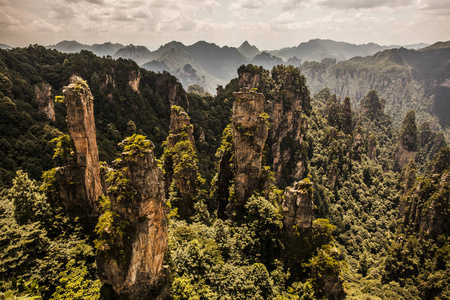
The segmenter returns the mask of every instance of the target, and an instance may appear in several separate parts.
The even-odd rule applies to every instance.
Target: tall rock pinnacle
[[[235,183],[236,201],[229,204],[230,208],[234,211],[239,211],[241,206],[245,205],[245,200],[250,197],[260,184],[262,163],[263,151],[266,140],[268,136],[268,128],[267,123],[268,115],[264,113],[264,104],[265,98],[262,93],[258,93],[250,89],[246,88],[234,93],[235,99],[233,106],[232,121],[232,127],[234,139]]]
[[[190,118],[183,108],[174,104],[171,108],[170,129],[170,133],[167,139],[167,146],[164,152],[163,161],[164,161],[166,192],[166,198],[170,201],[172,206],[178,208],[178,214],[181,219],[189,219],[194,213],[194,204],[198,193],[196,188],[199,186],[197,164],[197,157],[193,133],[193,126],[190,122]],[[176,197],[169,197],[169,194],[176,194]]]
[[[108,190],[107,197],[102,197],[100,204],[102,214],[99,219],[96,229],[99,238],[96,242],[98,275],[102,282],[111,286],[120,299],[163,299],[167,296],[168,288],[163,263],[168,248],[166,209],[164,193],[163,172],[159,167],[152,150],[153,144],[139,135],[133,135],[122,142],[124,149],[120,159],[116,160],[114,168],[107,173]],[[110,215],[113,219],[108,219]]]
[[[58,190],[64,206],[67,211],[77,214],[90,214],[97,211],[95,203],[103,193],[100,175],[100,170],[96,137],[94,115],[93,102],[94,98],[86,82],[81,77],[73,76],[70,80],[70,85],[64,88],[63,92],[67,108],[67,125],[69,133],[74,145],[74,160],[73,164],[59,169],[57,173],[58,179]]]

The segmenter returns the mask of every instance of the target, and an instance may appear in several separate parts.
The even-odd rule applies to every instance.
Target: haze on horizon
[[[30,44],[50,45],[65,40],[74,40],[87,44],[109,42],[127,44],[133,43],[146,46],[152,51],[162,45],[175,39],[189,46],[199,40],[237,47],[246,40],[260,49],[268,50],[294,46],[314,38],[329,39],[359,44],[373,42],[383,45],[404,45],[422,42],[429,43],[450,40],[450,0],[348,0],[344,1],[330,0],[202,0],[179,1],[175,0],[134,0],[130,1],[114,0],[0,0],[0,42],[14,46],[26,46]]]

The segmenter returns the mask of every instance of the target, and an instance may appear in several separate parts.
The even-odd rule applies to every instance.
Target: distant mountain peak
[[[238,51],[247,58],[251,59],[257,55],[261,53],[257,47],[253,45],[251,45],[247,40],[243,42],[239,48],[237,48]]]

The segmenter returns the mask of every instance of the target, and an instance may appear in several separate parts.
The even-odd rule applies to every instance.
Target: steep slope
[[[255,46],[254,45],[250,45],[248,41],[244,41],[237,49],[238,51],[248,59],[250,60],[260,53],[259,49]]]
[[[195,60],[210,74],[219,79],[227,81],[235,76],[236,69],[247,61],[245,57],[235,48],[229,47],[228,46],[220,47],[215,44],[202,41],[199,42],[187,47],[188,54]]]
[[[293,58],[295,56],[303,61],[315,61],[319,62],[325,58],[333,58],[339,61],[343,60],[347,60],[353,57],[360,56],[366,56],[375,54],[377,52],[388,49],[398,48],[401,46],[390,45],[392,46],[383,46],[373,43],[359,45],[343,42],[339,42],[331,40],[314,39],[307,42],[301,43],[296,47],[284,48],[279,50],[269,51],[272,54],[282,58],[287,61],[289,58]],[[402,46],[408,48],[415,49],[427,46],[427,44],[420,44],[416,45]]]
[[[54,45],[47,46],[47,48],[54,49],[64,53],[76,53],[82,50],[88,50],[99,56],[111,56],[120,49],[124,47],[122,44],[106,42],[102,44],[98,44],[90,45],[82,44],[76,41],[69,41],[65,40]]]
[[[102,56],[111,56],[115,53],[120,49],[124,47],[124,45],[117,43],[105,42],[107,43],[99,44],[93,44],[91,50],[93,53],[101,57]]]
[[[50,45],[46,48],[55,49],[64,53],[74,53],[79,52],[82,50],[91,50],[91,46],[83,44],[80,43],[74,40],[71,41],[65,40],[54,45]]]
[[[151,51],[149,50],[144,46],[139,46],[141,45],[136,46],[132,44],[129,45],[124,47],[115,52],[113,56],[115,58],[119,58],[119,57],[133,60],[138,64],[142,64],[151,61]]]
[[[449,63],[450,51],[448,44],[442,43],[418,51],[402,48],[382,51],[367,57],[356,57],[349,60],[335,63],[325,60],[320,63],[304,63],[301,68],[302,72],[308,79],[308,83],[313,93],[325,87],[329,87],[332,92],[337,94],[342,98],[350,96],[355,106],[366,92],[372,89],[377,90],[382,98],[386,98],[386,112],[393,116],[394,124],[398,127],[407,111],[412,110],[416,111],[419,122],[429,121],[434,129],[443,128],[449,138],[449,125],[450,107],[447,100],[450,93],[449,81],[450,77],[450,67]]]
[[[193,59],[184,51],[177,47],[168,47],[164,51],[156,50],[160,53],[153,52],[152,55],[158,56],[158,59],[153,62],[142,65],[143,68],[156,72],[162,69],[169,72],[178,78],[185,88],[192,84],[198,84],[204,87],[208,91],[212,93],[214,91],[218,84],[222,83],[223,81],[216,78],[204,70],[202,66],[197,61]],[[157,65],[158,62],[161,66]]]

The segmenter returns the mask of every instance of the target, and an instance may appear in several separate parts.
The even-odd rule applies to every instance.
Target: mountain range
[[[177,77],[186,89],[190,84],[198,84],[204,87],[210,93],[214,92],[218,85],[224,85],[235,77],[235,71],[240,65],[250,63],[269,69],[278,64],[290,64],[298,67],[304,61],[321,61],[325,58],[332,58],[340,61],[359,56],[368,56],[387,49],[399,48],[401,46],[383,46],[373,43],[359,45],[329,40],[314,39],[300,44],[298,46],[269,51],[261,50],[247,41],[243,42],[238,48],[226,46],[220,47],[216,44],[203,41],[187,46],[180,42],[173,41],[161,46],[156,51],[151,51],[146,46],[114,44],[109,42],[102,44],[87,45],[74,41],[64,41],[47,47],[63,52],[78,52],[82,50],[88,50],[99,56],[111,56],[115,58],[124,58],[133,60],[146,69],[157,72],[167,71]],[[423,43],[403,46],[409,49],[419,49],[429,45]]]

